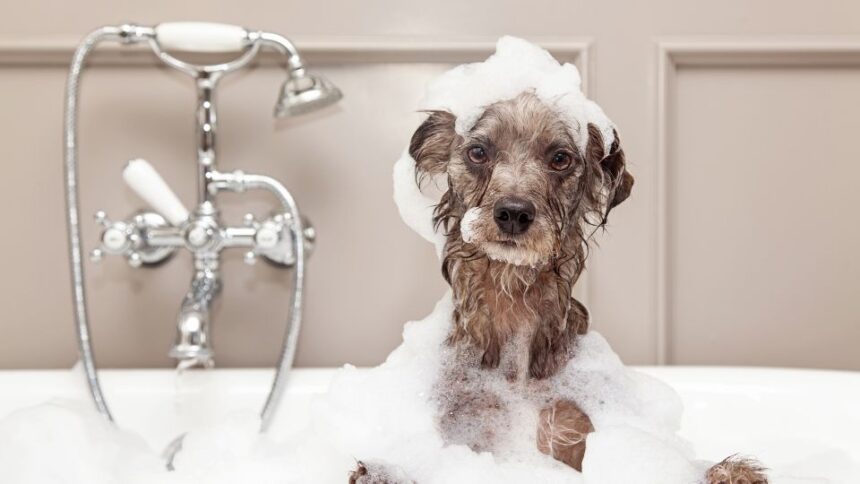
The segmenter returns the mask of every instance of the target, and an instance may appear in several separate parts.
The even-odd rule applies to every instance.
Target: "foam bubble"
[[[584,151],[588,140],[587,123],[595,124],[601,131],[607,153],[614,137],[614,125],[598,105],[587,99],[581,89],[582,80],[576,66],[568,63],[561,64],[547,51],[536,45],[515,37],[505,36],[498,40],[495,53],[483,62],[461,65],[445,73],[430,83],[420,106],[424,110],[444,110],[456,115],[455,130],[460,134],[465,134],[473,127],[487,106],[495,102],[511,99],[526,91],[532,91],[542,100],[557,111],[572,129],[578,147]]]
[[[460,223],[461,236],[464,242],[469,243],[474,240],[474,225],[481,215],[481,211],[480,207],[475,207],[466,211]]]

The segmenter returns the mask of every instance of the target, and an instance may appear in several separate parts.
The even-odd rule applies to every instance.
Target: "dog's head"
[[[582,250],[593,227],[603,226],[610,210],[629,196],[634,179],[626,170],[624,155],[615,132],[610,143],[605,143],[600,128],[587,124],[588,141],[583,150],[577,146],[575,128],[532,92],[526,92],[513,99],[497,102],[487,107],[471,129],[462,135],[455,132],[455,116],[445,111],[433,111],[413,135],[409,151],[415,161],[420,180],[427,176],[447,174],[448,188],[435,212],[435,223],[444,227],[449,238],[457,238],[492,259],[520,266],[540,267],[574,259],[581,265]]]

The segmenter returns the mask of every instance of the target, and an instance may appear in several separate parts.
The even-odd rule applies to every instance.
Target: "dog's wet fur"
[[[588,140],[584,150],[578,149],[572,128],[551,108],[530,91],[515,98],[491,104],[465,136],[455,132],[455,115],[433,110],[412,137],[409,151],[416,163],[419,184],[436,177],[447,177],[447,188],[436,208],[434,222],[447,236],[442,259],[442,274],[453,290],[453,325],[447,338],[443,370],[434,388],[439,403],[438,422],[441,434],[448,444],[465,444],[477,451],[492,451],[498,436],[493,417],[506,411],[504,402],[480,382],[499,374],[519,388],[540,407],[536,434],[522,435],[521,439],[535,439],[538,450],[580,471],[589,433],[595,431],[588,416],[572,401],[555,397],[547,380],[557,374],[574,355],[576,337],[588,331],[588,310],[572,296],[572,289],[584,267],[592,234],[605,225],[610,211],[630,196],[634,178],[626,170],[625,156],[615,131],[607,151],[601,130],[596,125],[587,125]],[[712,484],[767,484],[764,469],[754,461],[730,457],[709,469],[703,479]],[[405,482],[387,477],[397,474],[381,463],[360,464],[349,482],[364,483]],[[467,238],[460,223],[470,209],[478,215],[470,219]]]

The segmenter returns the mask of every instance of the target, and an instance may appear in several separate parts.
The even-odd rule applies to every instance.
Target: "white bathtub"
[[[860,462],[860,372],[706,367],[645,367],[640,370],[665,381],[678,391],[686,407],[680,434],[694,443],[700,458],[716,460],[737,452],[753,455],[772,466],[790,462],[794,463],[826,456],[827,465],[840,465],[844,462]],[[252,369],[187,372],[179,382],[175,373],[167,370],[107,370],[101,372],[102,384],[116,421],[122,426],[141,434],[155,449],[160,449],[181,432],[236,412],[258,411],[271,381],[272,371]],[[0,371],[0,419],[19,408],[38,404],[54,398],[87,399],[83,377],[73,371]],[[325,391],[335,369],[300,369],[292,372],[288,391],[275,423],[278,433],[288,433],[304,424],[312,396]]]

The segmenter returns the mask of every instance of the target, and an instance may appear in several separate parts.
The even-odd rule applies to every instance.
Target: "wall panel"
[[[766,45],[736,43],[722,46],[688,44],[667,52],[665,129],[663,249],[665,361],[682,364],[715,364],[729,358],[736,364],[856,368],[860,362],[852,344],[860,335],[860,304],[854,294],[860,282],[860,260],[852,253],[860,241],[860,230],[852,213],[860,198],[854,184],[860,172],[860,149],[854,140],[860,124],[851,107],[860,103],[857,49],[847,44],[836,45],[777,43]]]

